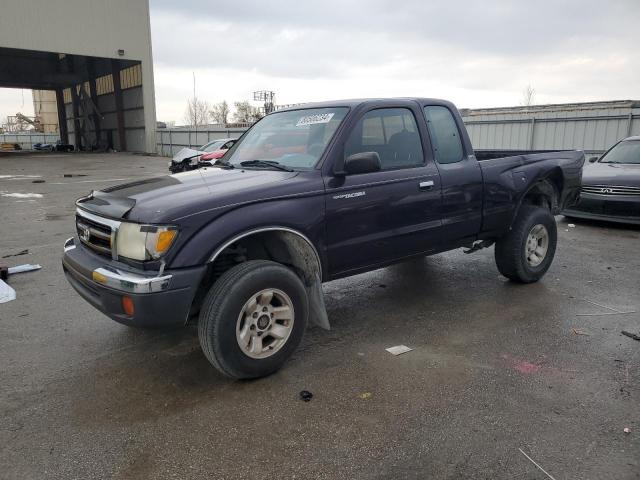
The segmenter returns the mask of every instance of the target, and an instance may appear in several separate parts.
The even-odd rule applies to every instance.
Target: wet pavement
[[[194,326],[172,331],[140,331],[114,323],[88,305],[67,284],[60,265],[62,242],[73,234],[73,201],[93,189],[165,172],[168,159],[124,154],[22,154],[0,156],[0,257],[29,249],[26,255],[0,259],[6,264],[40,263],[43,270],[10,278],[18,299],[0,306],[0,477],[4,479],[267,478],[451,478],[548,479],[520,450],[524,452],[555,478],[640,478],[640,343],[620,334],[620,330],[640,331],[640,317],[640,308],[640,229],[577,221],[572,229],[560,215],[558,254],[549,272],[539,284],[513,285],[497,273],[491,248],[467,256],[458,250],[326,284],[324,290],[332,331],[310,328],[300,349],[281,372],[263,380],[236,382],[222,377],[210,366],[200,351]],[[402,343],[414,351],[395,357],[384,349]],[[300,401],[300,390],[313,392],[311,402]]]

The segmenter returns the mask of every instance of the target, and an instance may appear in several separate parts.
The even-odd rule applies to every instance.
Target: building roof
[[[525,106],[499,107],[490,108],[460,109],[461,114],[465,117],[479,115],[525,114],[530,113],[543,112],[547,113],[554,112],[573,112],[583,110],[590,110],[632,108],[640,108],[640,100],[617,100],[613,101],[605,101],[557,104],[549,104]]]

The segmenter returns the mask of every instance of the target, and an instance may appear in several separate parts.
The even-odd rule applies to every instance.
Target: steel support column
[[[64,101],[64,95],[62,89],[58,88],[56,91],[57,111],[58,115],[58,119],[60,139],[63,143],[68,144],[69,142],[67,122],[66,109]]]
[[[116,110],[117,126],[119,141],[119,149],[126,152],[127,148],[125,127],[124,110],[123,101],[120,78],[120,62],[112,58],[111,62],[114,91],[115,104]]]
[[[79,105],[79,98],[76,85],[72,85],[70,88],[71,92],[72,102],[73,117],[74,127],[74,142],[76,151],[80,151],[82,148],[82,134],[80,122]]]
[[[96,77],[95,72],[94,59],[88,59],[87,64],[87,70],[90,78],[89,81],[89,93],[94,109],[92,115],[91,115],[94,126],[94,131],[96,140],[95,142],[97,148],[101,148],[103,144],[101,136],[101,117],[98,111],[98,99],[96,87]]]

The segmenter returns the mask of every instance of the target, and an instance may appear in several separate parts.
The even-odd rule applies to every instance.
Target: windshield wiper
[[[240,162],[240,166],[247,166],[252,167],[250,166],[273,168],[289,172],[293,172],[294,170],[290,168],[280,164],[276,161],[266,160],[248,160]]]

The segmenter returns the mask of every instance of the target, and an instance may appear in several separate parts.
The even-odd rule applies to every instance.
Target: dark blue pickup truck
[[[378,268],[407,259],[464,247],[471,251],[494,245],[498,271],[513,281],[527,283],[541,279],[553,260],[558,236],[554,215],[578,199],[584,157],[581,152],[474,152],[457,108],[447,101],[422,98],[337,101],[305,105],[272,113],[253,125],[215,166],[95,191],[77,201],[76,235],[65,242],[62,264],[68,280],[84,299],[113,319],[129,326],[151,327],[184,324],[198,315],[199,339],[205,355],[219,371],[233,378],[261,377],[278,370],[299,344],[308,322],[329,328],[321,286],[324,282]]]

